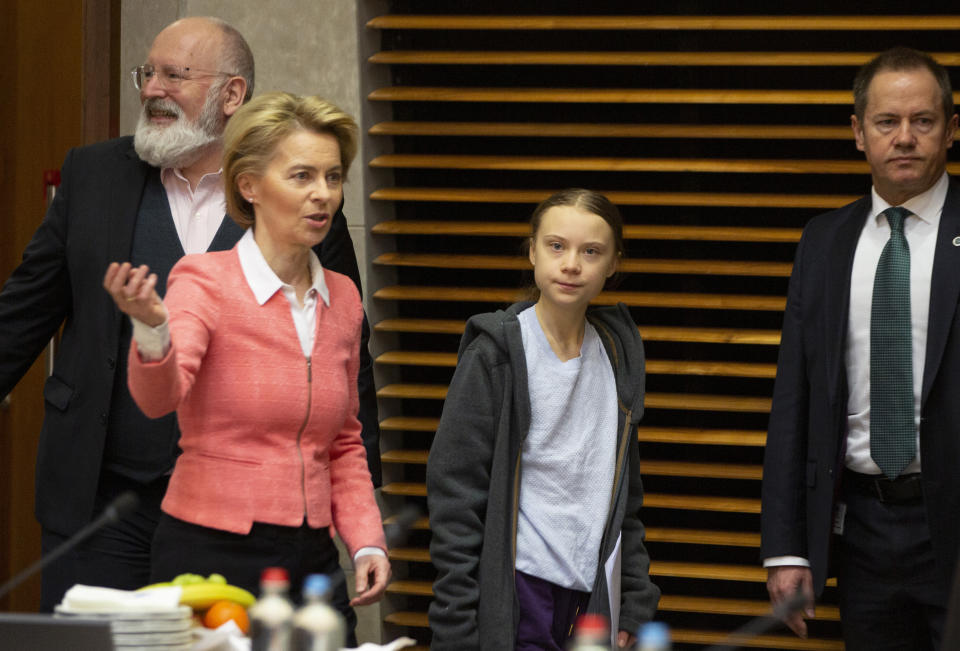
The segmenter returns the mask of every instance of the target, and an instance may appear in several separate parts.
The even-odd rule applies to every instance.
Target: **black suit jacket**
[[[45,416],[38,449],[36,473],[36,515],[42,526],[67,535],[91,520],[103,453],[113,385],[127,380],[118,373],[119,341],[123,316],[102,287],[102,279],[109,262],[129,260],[136,216],[147,177],[158,172],[137,157],[129,136],[69,151],[62,169],[62,183],[44,219],[22,256],[23,260],[0,291],[0,397],[9,393],[62,323],[63,332],[52,375],[44,386]],[[360,398],[364,440],[375,483],[380,483],[379,433],[371,363],[365,335],[361,343]],[[350,276],[359,285],[357,263],[343,214],[338,210],[320,255],[323,266]]]
[[[848,391],[846,382],[845,349],[853,255],[872,201],[869,195],[849,205],[813,219],[805,229],[797,251],[788,294],[764,464],[762,511],[762,558],[792,554],[810,559],[816,594],[820,594],[827,578],[835,492],[842,472]],[[934,257],[921,406],[920,443],[924,496],[934,551],[946,585],[952,575],[960,542],[960,315],[957,310],[960,288],[960,185],[951,180],[940,222]]]

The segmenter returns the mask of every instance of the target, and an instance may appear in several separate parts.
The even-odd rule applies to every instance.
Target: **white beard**
[[[139,157],[153,167],[182,169],[197,161],[209,145],[219,140],[222,134],[223,120],[218,100],[221,85],[215,83],[209,90],[202,110],[196,121],[190,122],[185,118],[182,108],[171,99],[149,98],[142,105],[134,137],[134,147]],[[176,118],[170,125],[155,125],[150,122],[149,117],[150,112],[165,112]]]

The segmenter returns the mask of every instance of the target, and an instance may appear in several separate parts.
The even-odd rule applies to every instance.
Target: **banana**
[[[222,575],[212,574],[206,578],[200,575],[187,573],[180,575],[170,582],[156,583],[139,589],[144,590],[156,587],[181,586],[181,594],[180,603],[191,607],[196,611],[205,610],[217,601],[226,600],[235,602],[245,607],[249,607],[254,604],[255,598],[249,591],[226,583],[226,579]]]
[[[250,592],[236,586],[206,582],[207,583],[182,586],[182,591],[180,603],[189,606],[195,610],[205,610],[218,601],[227,600],[235,602],[245,607],[249,607],[254,604],[255,598]]]

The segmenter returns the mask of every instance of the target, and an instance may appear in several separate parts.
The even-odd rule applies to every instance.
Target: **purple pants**
[[[526,574],[517,570],[515,574],[515,583],[519,606],[519,621],[517,630],[516,651],[563,651],[567,640],[571,637],[576,618],[585,607],[589,598],[589,593],[561,587],[548,581]]]

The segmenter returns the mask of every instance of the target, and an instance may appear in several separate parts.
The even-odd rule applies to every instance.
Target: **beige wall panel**
[[[140,104],[138,94],[132,83],[129,71],[137,65],[143,63],[155,35],[165,26],[178,18],[180,3],[176,0],[122,0],[121,9],[121,38],[120,69],[117,73],[121,76],[119,134],[132,134],[135,129]]]

